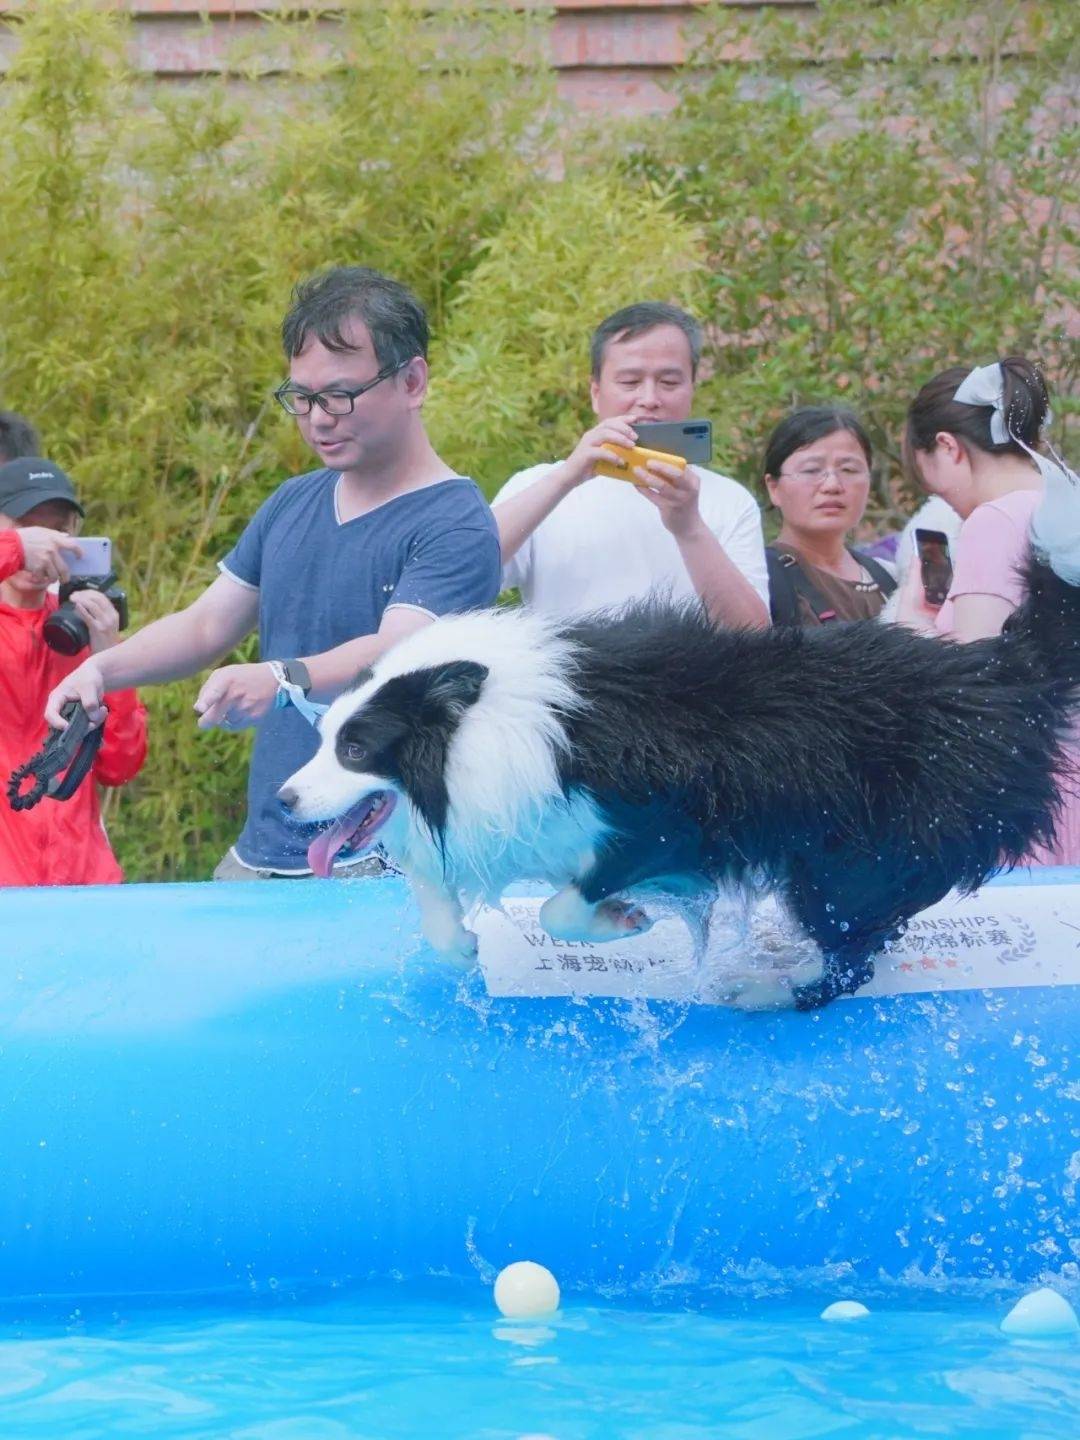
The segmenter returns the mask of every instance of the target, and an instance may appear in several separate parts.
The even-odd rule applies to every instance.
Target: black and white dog
[[[820,978],[794,989],[792,1003],[806,1008],[855,989],[873,975],[872,956],[916,913],[954,888],[969,890],[1052,834],[1067,761],[1063,747],[1080,689],[1080,559],[1075,529],[1061,546],[1041,540],[1027,564],[1027,597],[1000,638],[960,646],[877,623],[752,632],[717,631],[698,609],[643,602],[624,612],[555,625],[522,610],[477,613],[434,623],[380,658],[322,717],[320,750],[281,790],[281,801],[298,821],[333,821],[310,848],[309,864],[327,875],[337,852],[382,843],[413,884],[426,938],[439,952],[475,953],[462,908],[480,897],[496,902],[508,882],[537,877],[557,887],[541,910],[541,923],[554,938],[604,940],[643,931],[651,921],[630,896],[643,885],[683,894],[749,886],[774,891],[823,956]]]

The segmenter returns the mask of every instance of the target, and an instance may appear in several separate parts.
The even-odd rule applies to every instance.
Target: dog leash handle
[[[273,708],[282,709],[293,706],[313,728],[317,726],[319,720],[330,707],[326,704],[310,701],[299,686],[286,683],[279,685]]]
[[[29,810],[46,797],[61,801],[69,800],[89,772],[102,742],[105,726],[93,727],[85,708],[77,701],[70,701],[62,707],[61,713],[69,722],[66,730],[50,730],[42,749],[21,767],[12,772],[8,782],[7,794],[9,804],[14,811]],[[29,791],[23,788],[27,779],[33,782]]]

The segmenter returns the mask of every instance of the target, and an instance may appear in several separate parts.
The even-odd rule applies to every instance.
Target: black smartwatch
[[[307,666],[300,660],[294,659],[282,663],[286,682],[291,685],[296,685],[306,697],[311,689],[312,682]]]
[[[283,683],[299,690],[305,697],[309,694],[312,682],[306,665],[301,660],[294,659],[282,662],[271,661],[270,666],[278,681],[279,685]]]

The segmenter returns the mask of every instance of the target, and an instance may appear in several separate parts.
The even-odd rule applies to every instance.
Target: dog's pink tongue
[[[331,878],[334,858],[350,836],[355,823],[348,816],[344,816],[319,835],[309,846],[307,854],[309,865],[314,873],[321,878]]]

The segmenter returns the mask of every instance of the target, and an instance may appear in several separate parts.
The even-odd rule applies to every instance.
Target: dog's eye
[[[365,747],[356,743],[347,743],[345,747],[345,758],[349,761],[355,763],[360,763],[364,761],[368,755]]]

